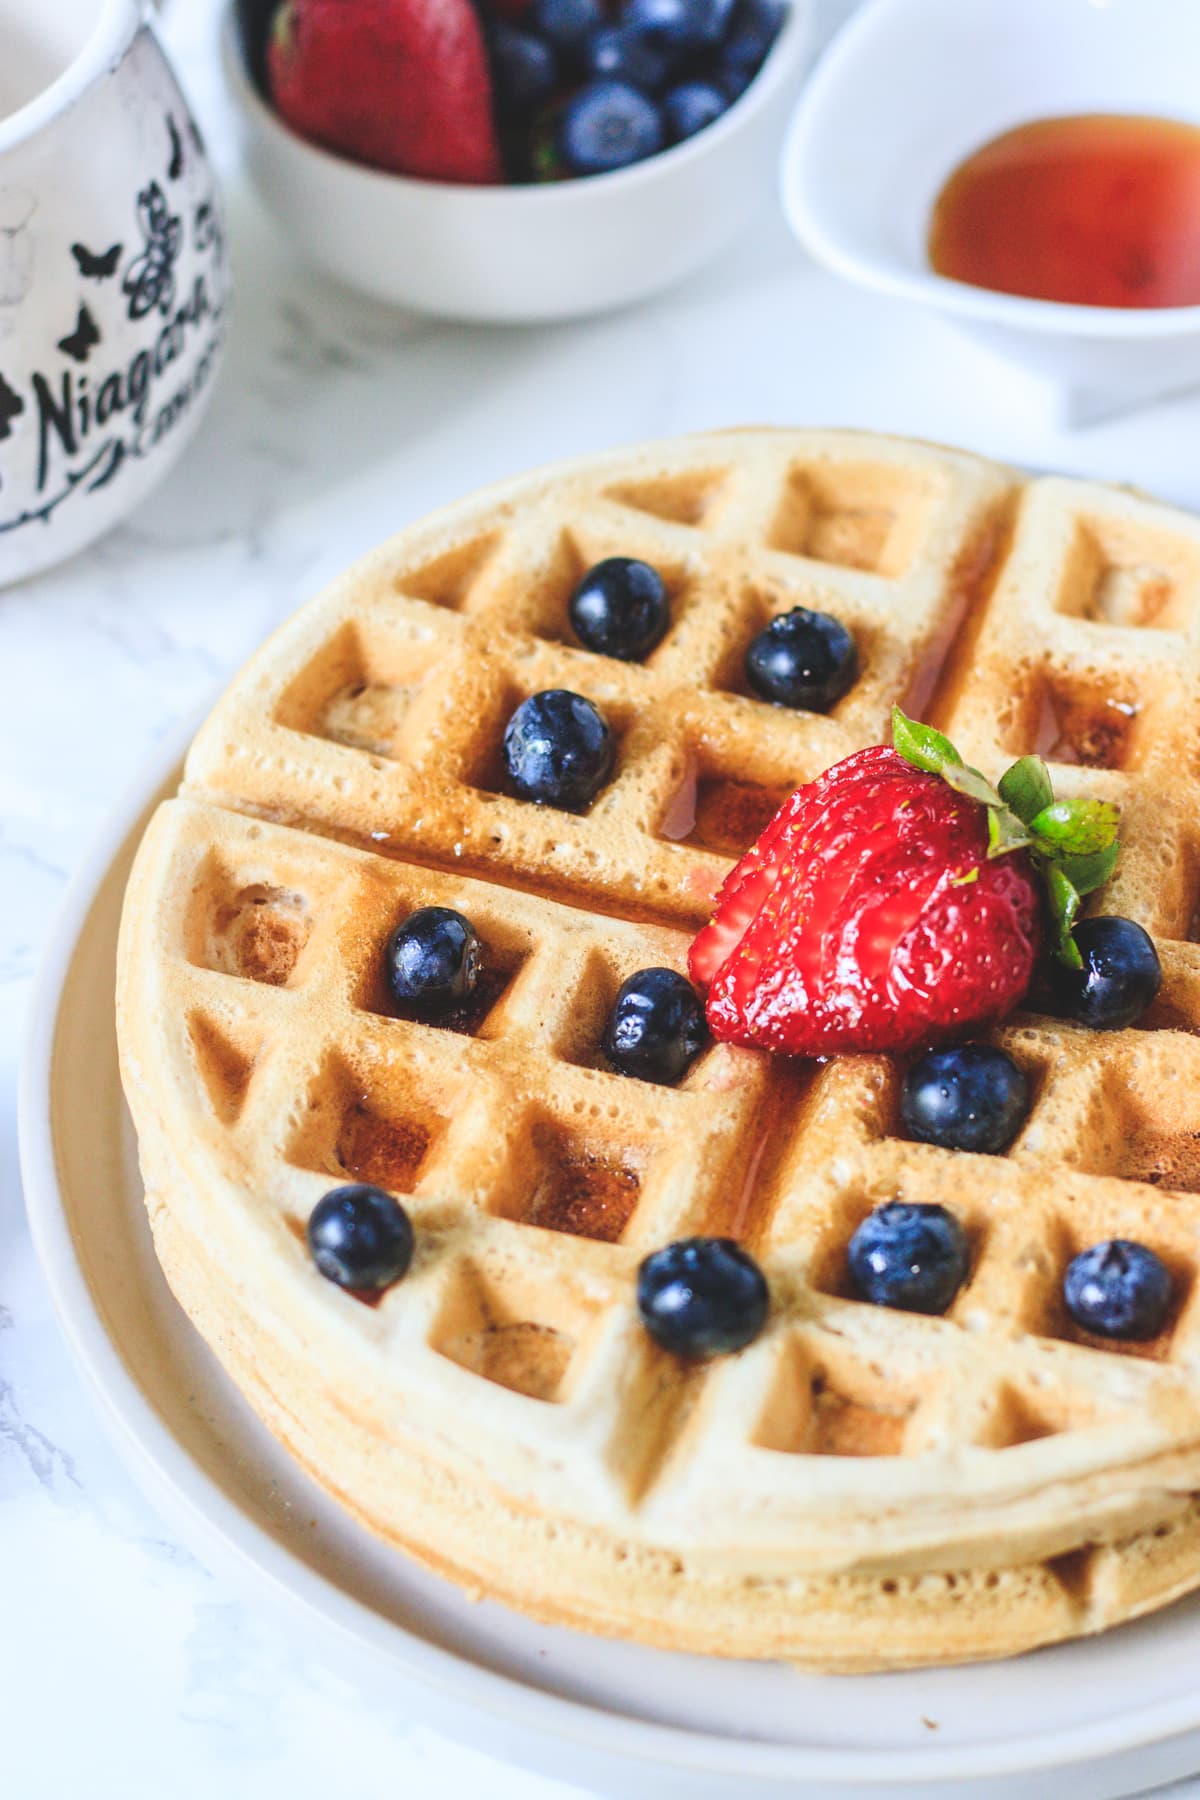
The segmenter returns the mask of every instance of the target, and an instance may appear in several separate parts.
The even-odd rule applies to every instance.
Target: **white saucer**
[[[112,994],[119,908],[133,847],[153,799],[176,781],[181,744],[173,744],[113,820],[74,884],[41,977],[22,1079],[20,1149],[31,1229],[63,1328],[132,1470],[176,1532],[211,1569],[286,1618],[311,1652],[389,1694],[396,1709],[510,1760],[627,1800],[748,1800],[761,1795],[1053,1795],[1055,1800],[1105,1800],[1200,1768],[1200,1601],[1095,1640],[992,1666],[883,1677],[815,1679],[786,1669],[675,1656],[535,1626],[492,1604],[474,1604],[372,1539],[317,1490],[255,1421],[172,1300],[153,1257],[117,1067]]]

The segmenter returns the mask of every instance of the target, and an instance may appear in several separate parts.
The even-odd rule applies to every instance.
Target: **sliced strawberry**
[[[904,1049],[1000,1016],[1017,1004],[1029,985],[1039,934],[1039,902],[1032,866],[1021,849],[989,861],[986,807],[887,749],[878,746],[852,756],[792,795],[721,890],[714,918],[694,943],[690,965],[694,979],[709,985],[707,1016],[715,1037],[792,1054]]]
[[[713,918],[695,939],[689,953],[689,969],[694,981],[706,986],[742,936],[773,887],[786,854],[797,811],[803,806],[807,789],[799,789],[785,801],[756,842],[726,878],[719,891]]]
[[[811,813],[822,804],[828,774],[790,794],[757,840],[728,875],[718,893],[713,917],[695,938],[689,954],[689,969],[693,980],[706,987],[743,936],[777,881],[781,870],[803,838]],[[893,756],[885,747],[872,747],[839,763],[840,781],[839,794],[848,794],[856,781],[869,778],[883,757]]]

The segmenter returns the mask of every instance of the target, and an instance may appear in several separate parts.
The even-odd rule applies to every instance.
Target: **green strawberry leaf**
[[[998,857],[1028,846],[1032,843],[1029,833],[1017,815],[1004,806],[988,808],[988,860],[994,860]]]
[[[1035,845],[1042,853],[1053,857],[1074,856],[1090,856],[1107,849],[1116,842],[1119,820],[1118,808],[1108,802],[1097,800],[1058,800],[1044,807],[1030,822],[1030,830]]]
[[[943,768],[938,772],[953,790],[988,807],[1000,807],[1002,803],[997,791],[978,770],[960,762]]]
[[[562,179],[567,170],[559,154],[553,134],[547,130],[534,134],[529,154],[530,175],[535,183],[551,183]]]
[[[1058,865],[1070,881],[1079,896],[1085,896],[1103,885],[1112,875],[1120,855],[1120,846],[1115,842],[1106,848],[1086,855],[1068,855],[1061,858]]]
[[[898,706],[893,709],[894,748],[906,761],[922,771],[940,776],[954,790],[987,808],[988,860],[1027,848],[1045,887],[1054,930],[1054,955],[1070,967],[1081,967],[1081,957],[1072,935],[1083,897],[1102,886],[1112,875],[1118,861],[1119,810],[1113,803],[1097,800],[1055,800],[1047,765],[1039,755],[1027,755],[1011,765],[995,789],[981,772],[966,765],[953,743],[934,728],[908,718]],[[978,876],[978,870],[950,878],[954,886],[965,886]]]
[[[1029,824],[1036,816],[1053,802],[1054,795],[1047,765],[1040,756],[1030,755],[1021,758],[1003,775],[998,785],[999,795],[1024,824]]]
[[[1068,967],[1082,968],[1082,957],[1072,935],[1080,904],[1079,892],[1060,866],[1052,864],[1046,868],[1046,884],[1052,918],[1056,932],[1055,956]]]
[[[947,769],[963,766],[961,757],[951,742],[934,728],[908,718],[898,706],[894,706],[892,716],[894,749],[909,763],[925,772],[942,775]]]

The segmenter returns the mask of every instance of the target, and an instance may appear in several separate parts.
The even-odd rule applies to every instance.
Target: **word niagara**
[[[185,412],[198,384],[193,379],[159,406],[154,406],[154,389],[184,353],[199,328],[219,325],[224,307],[211,296],[205,276],[199,273],[189,294],[160,331],[153,346],[140,349],[125,367],[108,373],[98,383],[76,369],[63,369],[56,386],[40,371],[32,375],[39,438],[37,489],[42,494],[53,479],[57,455],[73,460],[88,449],[94,433],[117,430],[124,454],[141,457],[149,453]]]

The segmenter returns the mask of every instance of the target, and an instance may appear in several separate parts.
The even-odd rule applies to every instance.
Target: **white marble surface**
[[[1050,398],[923,318],[844,289],[803,261],[766,202],[739,249],[687,290],[623,316],[562,329],[497,333],[408,321],[363,305],[307,277],[239,186],[212,45],[212,0],[177,0],[165,28],[229,181],[240,297],[229,362],[203,436],[161,494],[90,555],[0,598],[0,1609],[0,1782],[14,1800],[273,1797],[484,1796],[493,1800],[565,1800],[578,1791],[507,1769],[366,1701],[242,1604],[166,1534],[112,1453],[53,1321],[23,1220],[16,1156],[13,1090],[31,975],[65,881],[105,812],[160,734],[201,704],[268,628],[355,553],[437,502],[526,464],[653,434],[750,420],[866,424],[972,445],[1014,459],[1131,480],[1200,506],[1200,395],[1079,435],[1058,429]]]

